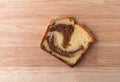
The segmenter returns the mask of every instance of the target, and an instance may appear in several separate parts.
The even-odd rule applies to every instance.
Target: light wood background
[[[0,82],[56,82],[120,82],[120,0],[60,0],[6,0],[0,0]],[[94,35],[96,39],[96,43],[91,47],[83,58],[77,65],[76,67],[72,68],[69,67],[54,57],[45,52],[46,51],[41,50],[39,46],[48,24],[49,24],[50,20],[58,17],[62,17],[64,16],[68,16],[76,18],[77,22],[86,25],[88,29],[90,29]]]

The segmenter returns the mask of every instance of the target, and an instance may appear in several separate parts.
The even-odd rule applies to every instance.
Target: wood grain
[[[120,67],[115,67],[111,68],[105,67],[89,67],[73,68],[73,69],[66,67],[54,67],[54,69],[53,71],[53,67],[28,67],[30,68],[22,67],[24,68],[20,67],[20,68],[18,67],[14,68],[10,67],[12,68],[1,68],[0,71],[0,81],[3,82],[22,82],[20,81],[25,82],[46,82],[50,81],[57,82],[65,81],[66,82],[81,82],[79,81],[86,82],[102,82],[100,81],[105,82],[119,82],[120,80],[120,73],[119,75],[120,71]]]
[[[85,82],[120,82],[120,26],[120,1],[118,0],[62,0],[60,1],[58,0],[6,0],[0,0],[0,81],[3,82],[22,82],[20,81],[29,82],[35,82],[39,81],[43,82],[54,81],[56,82],[61,81],[72,82],[73,79],[76,82],[84,81]],[[77,65],[75,68],[70,68],[62,62],[40,49],[40,46],[39,46],[46,29],[49,24],[50,20],[59,17],[66,17],[64,16],[70,17],[74,17],[78,23],[84,24],[94,35],[96,39],[96,40],[95,44],[91,47],[83,58]],[[14,78],[11,74],[15,75]]]

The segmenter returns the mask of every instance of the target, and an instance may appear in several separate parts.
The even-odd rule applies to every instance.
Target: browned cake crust
[[[82,53],[82,56],[80,57],[79,58],[76,62],[75,64],[71,64],[65,61],[53,54],[52,53],[52,52],[47,50],[43,45],[43,43],[47,34],[49,30],[50,26],[52,26],[52,24],[50,24],[47,29],[44,36],[40,45],[41,49],[42,49],[54,56],[68,65],[68,66],[73,67],[79,62],[77,61],[81,61],[80,60],[86,52],[86,51]],[[92,42],[89,42],[88,47],[89,49],[90,47],[95,41],[94,37],[93,37],[88,29],[86,29],[86,27],[82,25],[79,24],[79,26],[81,26],[89,35],[92,39]],[[70,17],[71,18],[59,18],[61,19],[65,19],[74,20],[74,19]],[[57,20],[59,20],[58,18]],[[87,48],[87,50],[88,50],[88,49]]]

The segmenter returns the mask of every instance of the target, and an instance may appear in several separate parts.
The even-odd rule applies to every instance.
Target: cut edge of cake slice
[[[94,38],[88,29],[87,29],[83,26],[79,24],[74,23],[74,19],[72,18],[61,18],[57,19],[53,22],[55,23],[50,24],[47,29],[45,34],[41,43],[41,48],[54,56],[61,60],[68,65],[72,67],[76,65],[79,60],[80,60],[87,50],[91,45],[93,42],[94,44]],[[46,37],[50,35],[51,34],[53,33],[49,32],[49,29],[56,25],[57,25],[59,24],[72,25],[74,28],[73,36],[71,36],[71,39],[70,44],[75,44],[76,46],[76,43],[82,45],[83,48],[85,48],[75,53],[75,55],[71,57],[67,57],[59,54],[55,52],[49,48],[49,45],[46,39]],[[72,46],[67,49],[69,50],[73,49],[71,48],[75,49],[75,46]],[[58,33],[54,34],[57,36],[58,34],[60,37],[60,34]]]

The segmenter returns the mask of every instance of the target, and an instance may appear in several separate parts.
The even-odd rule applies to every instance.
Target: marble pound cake
[[[45,34],[41,43],[41,48],[61,60],[67,64],[72,67],[78,62],[87,50],[94,41],[94,39],[92,35],[89,31],[89,30],[84,27],[81,25],[75,23],[73,18],[59,18],[54,21],[54,23],[50,24],[47,29],[46,34]]]

